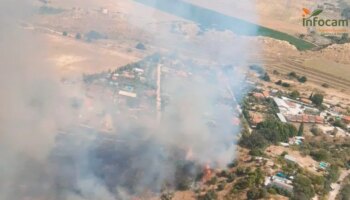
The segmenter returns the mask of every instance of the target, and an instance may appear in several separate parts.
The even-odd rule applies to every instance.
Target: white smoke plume
[[[196,57],[213,64],[208,71],[214,77],[197,75],[193,79],[206,79],[198,82],[190,80],[184,81],[176,78],[162,79],[162,90],[170,96],[171,104],[164,109],[160,125],[153,124],[154,113],[147,113],[138,120],[130,121],[126,113],[119,115],[111,113],[113,123],[117,127],[114,133],[106,136],[111,142],[101,141],[98,130],[92,131],[74,127],[76,112],[84,112],[85,107],[73,108],[70,96],[72,92],[63,88],[52,64],[46,61],[45,45],[37,36],[35,32],[24,30],[20,27],[20,22],[33,14],[33,9],[25,1],[1,0],[0,5],[0,86],[2,93],[0,103],[0,200],[30,200],[34,199],[57,200],[93,200],[100,199],[111,200],[116,199],[127,200],[135,196],[144,196],[149,193],[159,193],[164,185],[175,189],[182,182],[191,181],[205,164],[221,168],[234,159],[235,139],[239,132],[239,127],[232,127],[232,116],[237,110],[215,103],[223,90],[227,90],[228,85],[234,91],[240,89],[243,77],[244,66],[253,48],[247,38],[236,35],[229,31],[206,30],[202,35],[187,37],[176,35],[165,29],[148,30],[146,25],[130,20],[130,26],[144,27],[145,32],[157,32],[157,36],[148,41],[150,46],[167,48],[167,52],[175,52],[182,56],[190,52]],[[207,114],[216,119],[215,132],[210,129],[203,119]],[[197,68],[196,64],[188,64],[188,67],[205,75],[207,69]],[[113,106],[100,102],[94,102],[105,110],[112,110]],[[60,129],[70,130],[68,136],[62,138],[58,133]],[[255,29],[240,27],[253,36]],[[189,7],[180,7],[183,11],[191,13]],[[189,150],[192,154],[190,159],[185,158]],[[219,79],[220,76],[229,78],[226,82]],[[76,96],[80,97],[85,91],[79,91]],[[149,13],[148,19],[157,16]],[[225,26],[226,21],[222,21],[220,26]],[[247,0],[247,6],[251,6],[251,2]],[[157,0],[155,4],[163,1]]]

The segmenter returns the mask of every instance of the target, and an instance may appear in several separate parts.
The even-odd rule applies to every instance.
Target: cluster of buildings
[[[264,183],[266,187],[275,187],[286,191],[290,193],[294,192],[293,191],[293,181],[294,177],[292,176],[288,176],[281,172],[279,172],[274,175],[269,177],[266,177],[265,182],[266,183]]]
[[[260,89],[261,92],[254,92],[250,95],[260,101],[251,103],[255,105],[250,106],[249,112],[249,122],[252,128],[255,128],[257,124],[263,121],[266,117],[266,115],[273,114],[282,122],[285,123],[289,122],[290,123],[298,124],[302,123],[311,125],[316,124],[321,127],[324,132],[329,129],[339,129],[339,127],[335,127],[328,121],[338,120],[347,125],[347,129],[340,130],[340,132],[344,132],[347,136],[350,129],[350,116],[344,115],[347,111],[343,109],[336,105],[331,105],[327,103],[324,103],[325,110],[320,110],[314,106],[310,99],[304,98],[292,99],[284,96],[280,96],[280,93],[274,89],[266,90]],[[272,113],[260,102],[263,102],[268,99],[272,100],[277,108],[278,109],[273,111],[276,113]]]
[[[312,106],[303,102],[307,102],[305,101],[298,101],[294,100],[284,97],[278,98],[280,97],[274,97],[273,99],[279,110],[279,113],[277,113],[278,118],[283,122],[299,123],[303,123],[324,124],[325,122],[324,118],[318,114],[320,114],[320,112],[318,109],[311,107]]]

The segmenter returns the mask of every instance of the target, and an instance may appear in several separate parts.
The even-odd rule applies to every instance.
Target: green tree
[[[340,199],[343,200],[349,200],[350,198],[350,184],[346,184],[346,186],[345,184],[341,190],[340,195]]]
[[[251,135],[247,136],[243,136],[240,141],[240,144],[245,147],[251,149],[265,149],[267,147],[268,143],[264,136],[259,133],[258,133],[254,131]]]
[[[289,95],[292,99],[296,99],[300,97],[300,93],[296,90],[292,91]]]
[[[267,82],[270,82],[271,80],[269,75],[267,74],[269,73],[265,73],[261,78],[263,80]]]
[[[298,134],[298,136],[302,136],[304,131],[304,123],[302,122],[299,127]]]
[[[321,94],[317,93],[311,96],[311,101],[317,106],[321,106],[323,102],[324,96]]]

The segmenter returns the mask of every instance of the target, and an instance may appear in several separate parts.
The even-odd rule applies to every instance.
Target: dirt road
[[[334,189],[330,192],[328,199],[329,200],[335,200],[335,199],[341,188],[341,184],[344,179],[346,177],[350,174],[350,170],[346,170],[348,171],[342,171],[339,178],[337,182],[332,184],[331,187],[332,188]],[[339,182],[340,184],[338,184]]]

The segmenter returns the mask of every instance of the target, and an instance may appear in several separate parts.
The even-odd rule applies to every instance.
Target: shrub
[[[329,88],[329,84],[325,83],[324,84],[323,82],[322,87],[327,88]]]
[[[301,77],[299,77],[298,80],[299,82],[304,83],[307,81],[307,77],[303,76]]]
[[[216,200],[218,197],[215,191],[213,190],[208,191],[205,195],[199,197],[198,200]]]
[[[297,78],[297,74],[295,72],[291,72],[287,75],[292,78]]]
[[[284,87],[290,87],[290,84],[285,82],[283,82],[282,85]]]
[[[82,37],[80,33],[77,33],[75,37],[77,40],[80,40]]]
[[[309,154],[316,160],[319,161],[327,161],[329,158],[330,157],[329,152],[323,149],[319,150],[313,151]]]
[[[270,82],[271,80],[269,75],[267,74],[269,73],[265,73],[261,78],[263,80],[267,82]]]
[[[230,173],[227,178],[227,182],[230,183],[234,181],[236,177],[237,176],[233,173]]]
[[[321,129],[316,126],[314,126],[310,129],[311,133],[312,133],[316,136],[318,136],[322,134],[323,132]]]
[[[238,190],[243,190],[249,187],[249,183],[247,179],[243,178],[241,179],[240,179],[235,183],[234,188]]]
[[[217,190],[220,191],[224,190],[224,189],[226,185],[226,183],[224,182],[220,182],[217,187]]]
[[[300,97],[300,93],[296,90],[292,91],[289,95],[292,99],[296,99]]]
[[[142,50],[146,50],[146,48],[144,44],[143,43],[139,43],[136,45],[136,49]]]

